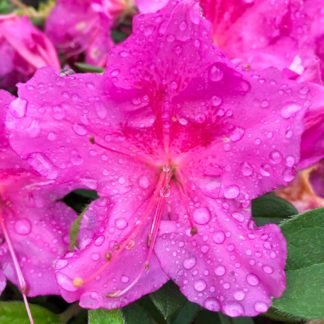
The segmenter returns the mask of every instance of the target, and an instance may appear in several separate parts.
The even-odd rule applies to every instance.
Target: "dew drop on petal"
[[[282,160],[282,156],[280,152],[276,150],[272,151],[270,154],[270,158],[271,162],[274,162],[272,163],[277,164],[281,162]]]
[[[212,311],[219,311],[220,309],[220,305],[218,301],[216,299],[212,298],[207,298],[204,303],[204,307],[209,310]]]
[[[211,98],[211,102],[213,107],[217,107],[221,105],[222,103],[222,99],[220,97],[214,96]]]
[[[295,113],[296,113],[302,109],[302,107],[298,104],[294,103],[290,103],[285,105],[284,105],[281,111],[281,116],[286,119],[291,117],[295,115]]]
[[[202,208],[198,208],[194,210],[193,214],[193,218],[196,223],[201,225],[205,225],[206,224],[210,221],[211,217],[210,211],[207,208],[203,207]]]
[[[243,162],[241,165],[241,171],[243,176],[251,176],[253,173],[253,167],[247,162]]]
[[[215,270],[215,274],[218,276],[223,276],[226,272],[226,270],[224,266],[217,266]]]
[[[234,212],[233,214],[232,212],[232,217],[235,219],[239,222],[243,222],[245,218],[243,214],[238,212]]]
[[[68,261],[64,259],[60,259],[62,260],[58,260],[55,264],[55,268],[56,270],[60,270],[64,268],[68,263]]]
[[[72,292],[76,291],[78,288],[73,285],[73,281],[68,277],[64,274],[60,272],[57,272],[56,277],[57,278],[57,282],[63,289],[67,291]]]
[[[218,244],[222,244],[225,240],[225,236],[224,232],[220,231],[217,231],[213,236],[213,241]]]
[[[225,187],[224,193],[224,197],[228,199],[234,199],[238,197],[240,192],[239,187],[235,185],[231,186],[230,186],[226,188]]]
[[[201,292],[205,290],[207,285],[206,286],[206,282],[205,281],[201,279],[202,280],[198,280],[194,283],[194,287],[196,291]]]
[[[126,228],[128,225],[127,221],[123,218],[119,218],[115,220],[115,224],[117,228],[121,230]]]
[[[102,235],[97,238],[96,239],[94,243],[96,246],[101,246],[103,243],[105,239],[106,238]]]
[[[80,306],[86,308],[95,309],[93,308],[98,308],[100,301],[100,296],[95,292],[86,292],[82,294],[80,298]]]
[[[143,189],[147,189],[149,187],[150,183],[148,177],[143,175],[144,176],[142,176],[138,179],[138,183],[141,188]]]
[[[75,123],[72,127],[75,133],[78,135],[82,136],[87,134],[87,131],[82,125]]]
[[[268,306],[264,303],[262,302],[258,302],[254,304],[255,311],[257,311],[259,313],[263,313],[267,311],[268,310]]]
[[[232,303],[228,303],[223,305],[223,312],[227,315],[232,317],[236,317],[240,316],[244,313],[244,309],[243,308],[239,303],[233,302]]]
[[[98,117],[103,120],[106,118],[108,113],[106,108],[102,102],[96,102],[95,105],[95,110]]]
[[[196,264],[196,258],[194,257],[190,257],[192,258],[185,259],[183,262],[183,264],[184,268],[188,270],[193,268]]]
[[[14,227],[17,234],[24,235],[28,235],[31,231],[32,227],[31,223],[28,219],[24,218],[23,218],[16,221]]]
[[[24,99],[20,98],[17,98],[17,99],[11,102],[10,106],[12,115],[16,117],[21,118],[25,116],[27,109],[28,101]]]
[[[242,291],[238,291],[234,293],[234,298],[235,300],[240,301],[244,300],[245,297],[245,293]]]
[[[224,74],[223,71],[218,68],[216,64],[215,64],[213,65],[212,65],[209,71],[209,77],[211,81],[216,82],[222,80]]]
[[[234,142],[236,142],[240,140],[244,136],[245,130],[243,128],[237,127],[236,127],[230,136],[230,139]]]
[[[257,286],[259,284],[259,280],[258,277],[252,274],[248,274],[246,278],[247,281],[249,285],[253,286]]]
[[[268,274],[274,273],[273,272],[273,268],[270,266],[267,265],[263,266],[263,271]]]

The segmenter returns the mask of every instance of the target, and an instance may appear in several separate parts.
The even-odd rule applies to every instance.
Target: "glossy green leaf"
[[[0,323],[19,324],[29,324],[28,316],[23,302],[0,302]],[[30,304],[31,312],[35,323],[40,324],[60,324],[60,316],[51,312],[47,309],[40,306],[34,304]]]
[[[112,310],[96,309],[98,310],[89,310],[88,313],[88,324],[125,324],[125,321],[121,310],[118,309]]]
[[[137,303],[133,303],[128,306],[123,308],[123,312],[126,324],[140,323],[141,324],[154,324],[155,322],[150,316],[148,312],[141,306]]]
[[[273,304],[273,310],[283,314],[287,314],[290,317],[294,317],[308,319],[324,319],[324,313],[324,237],[324,209],[312,210],[296,216],[282,224],[281,228],[286,238],[288,247],[288,257],[286,269],[287,281],[287,288],[282,298],[275,300]]]
[[[104,71],[104,69],[100,67],[90,65],[85,63],[78,62],[74,64],[80,71],[81,72],[101,73],[105,72]]]
[[[186,300],[184,296],[180,292],[176,285],[171,281],[166,284],[158,291],[150,295],[150,297],[154,304],[161,313],[166,320],[170,318],[186,304]]]
[[[252,214],[258,226],[264,225],[269,223],[273,223],[278,224],[289,217],[293,215],[297,215],[299,213],[292,204],[282,198],[278,197],[274,194],[266,194],[252,201]]]

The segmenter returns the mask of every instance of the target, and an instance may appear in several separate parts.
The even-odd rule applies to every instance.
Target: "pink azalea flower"
[[[267,311],[273,297],[280,297],[285,288],[285,274],[286,246],[285,239],[276,225],[256,227],[251,217],[250,204],[252,199],[293,180],[300,153],[300,143],[306,110],[313,108],[314,87],[284,79],[279,71],[271,69],[258,73],[250,73],[236,69],[212,43],[210,23],[201,16],[199,5],[193,0],[171,2],[159,12],[135,17],[132,36],[111,51],[105,75],[77,74],[62,77],[47,68],[41,70],[26,84],[19,86],[19,99],[29,102],[19,115],[9,114],[7,121],[11,136],[11,146],[42,175],[59,183],[71,183],[76,188],[84,187],[97,190],[100,198],[92,204],[84,217],[79,237],[79,248],[57,262],[57,278],[63,297],[70,302],[80,299],[80,306],[88,308],[114,308],[123,306],[158,288],[170,278],[177,284],[188,299],[212,311],[221,311],[230,316],[253,316]]]
[[[0,87],[9,87],[13,86],[19,81],[25,81],[39,68],[46,66],[52,66],[58,71],[60,70],[60,66],[56,52],[52,44],[43,33],[33,26],[27,17],[19,17],[13,14],[0,16],[0,55],[1,59],[0,76]]]
[[[48,18],[46,24],[46,32],[60,52],[64,53],[69,58],[84,52],[86,53],[86,63],[103,67],[106,63],[108,51],[113,44],[110,34],[110,30],[114,19],[125,9],[127,4],[126,0],[59,0],[56,6]]]
[[[0,91],[0,134],[1,138],[0,151],[0,175],[1,179],[0,200],[0,294],[6,286],[6,280],[10,280],[20,288],[28,309],[26,296],[30,296],[54,294],[59,294],[59,288],[55,280],[54,263],[57,259],[67,252],[68,246],[68,231],[75,213],[63,203],[57,200],[63,196],[63,189],[51,184],[49,180],[41,177],[32,170],[26,161],[22,160],[10,147],[5,133],[4,124],[5,115],[10,101],[17,117],[22,112],[25,102],[20,99],[13,101],[14,97],[3,91]],[[30,130],[35,128],[35,124],[30,124]]]

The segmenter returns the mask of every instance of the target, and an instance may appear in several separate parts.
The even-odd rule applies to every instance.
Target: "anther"
[[[115,251],[116,250],[119,250],[120,249],[120,245],[118,243],[114,243],[113,247]]]
[[[73,279],[73,286],[77,288],[79,288],[83,286],[84,282],[84,280],[82,278],[78,277],[77,277]]]
[[[198,232],[198,231],[197,227],[192,227],[190,231],[190,233],[192,236],[197,234]]]
[[[144,264],[144,269],[147,270],[150,268],[149,262],[147,260]]]
[[[112,253],[111,252],[107,252],[105,255],[106,262],[107,260],[109,262],[110,261],[112,257]]]
[[[91,144],[95,144],[95,137],[93,136],[89,136],[89,141]]]
[[[135,244],[135,240],[130,240],[126,247],[127,250],[132,250],[130,249],[134,248]]]

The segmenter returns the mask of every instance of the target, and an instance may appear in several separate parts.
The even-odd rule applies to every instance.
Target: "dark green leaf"
[[[173,324],[191,324],[201,308],[200,307],[199,305],[188,302],[184,305],[185,306],[181,308],[176,317],[172,323]]]
[[[155,305],[161,313],[166,320],[168,319],[178,311],[185,305],[186,301],[185,297],[180,293],[178,287],[171,281],[166,284],[158,291],[150,295],[150,297]]]
[[[125,324],[125,321],[123,317],[122,311],[118,309],[112,310],[108,310],[98,309],[96,310],[89,310],[88,313],[88,324]]]
[[[0,323],[21,324],[29,324],[29,322],[24,303],[22,302],[0,302]],[[59,315],[55,314],[44,308],[40,306],[34,304],[30,304],[31,313],[36,324],[60,324],[60,320]]]
[[[280,222],[289,217],[298,213],[294,206],[287,201],[279,197],[274,194],[266,194],[252,201],[252,214],[256,222],[259,226],[271,223],[279,224]]]
[[[141,306],[137,303],[133,303],[133,304],[123,308],[123,312],[126,323],[127,324],[133,324],[137,323],[144,324],[152,324],[156,323],[149,315],[147,311]]]
[[[279,313],[288,314],[288,317],[294,317],[308,319],[324,319],[324,243],[324,208],[313,210],[296,216],[281,224],[281,228],[287,240],[288,248],[288,259],[286,268],[287,282],[287,288],[282,298],[275,300],[273,306],[273,310]]]
[[[74,221],[71,226],[69,233],[70,242],[69,247],[70,250],[75,249],[73,248],[77,247],[77,240],[79,232],[82,219],[84,215],[87,210],[87,208],[85,208],[83,212],[82,211]]]

